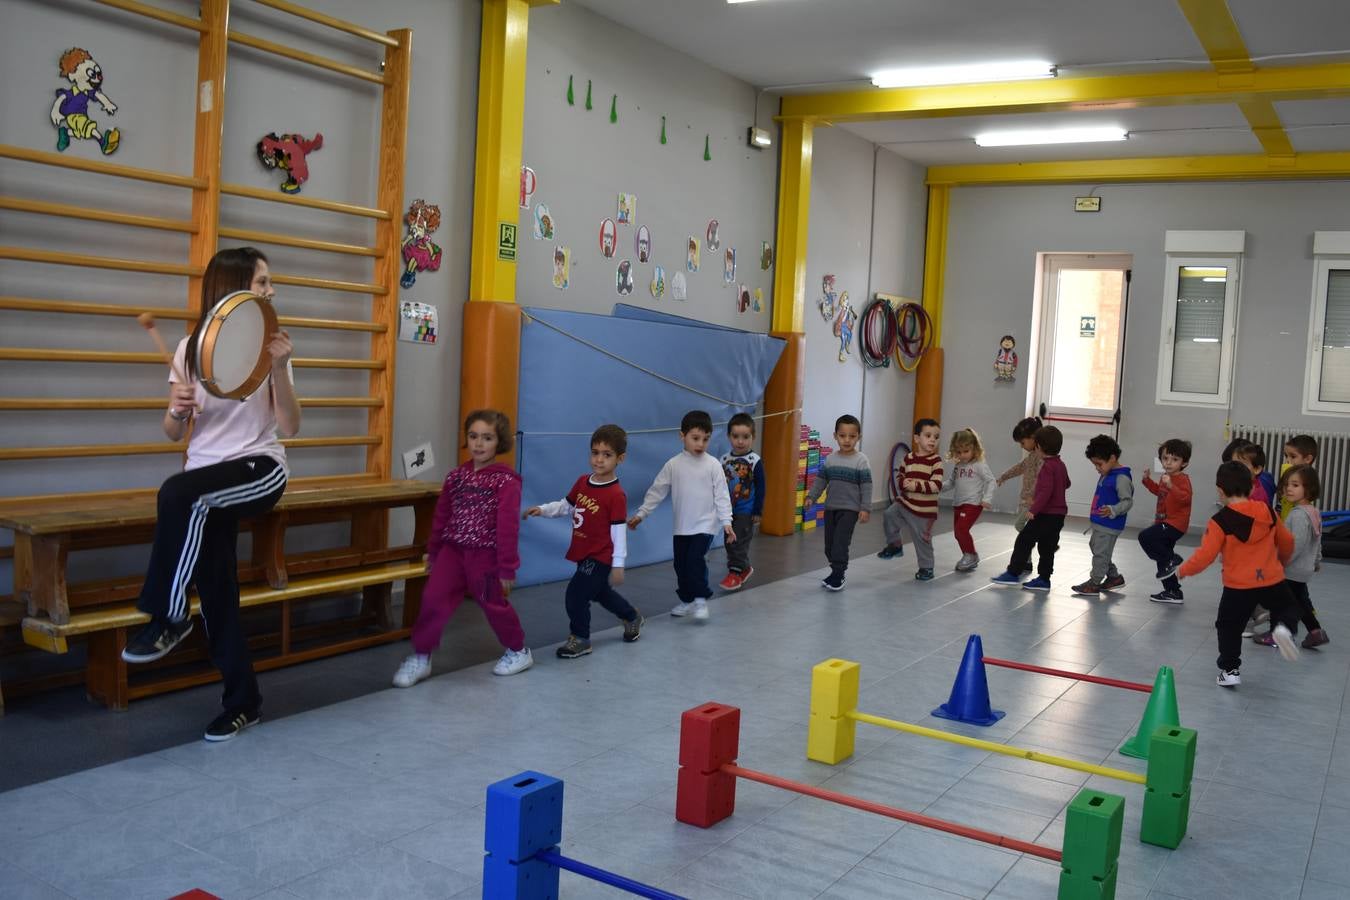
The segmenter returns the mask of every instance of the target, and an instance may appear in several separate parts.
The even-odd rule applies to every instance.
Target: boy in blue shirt
[[[1091,504],[1090,546],[1093,560],[1090,579],[1072,588],[1074,594],[1097,597],[1101,591],[1112,591],[1124,586],[1125,582],[1112,561],[1114,547],[1125,526],[1127,514],[1133,504],[1133,486],[1130,469],[1119,465],[1120,446],[1111,436],[1100,434],[1089,441],[1085,454],[1100,476]]]
[[[725,469],[732,507],[732,526],[737,540],[726,545],[728,573],[720,583],[722,589],[729,592],[739,590],[754,572],[749,559],[749,551],[754,529],[762,519],[765,491],[765,478],[761,457],[752,450],[755,437],[755,420],[747,413],[737,413],[728,421],[727,432],[732,451],[722,456],[721,463]]]

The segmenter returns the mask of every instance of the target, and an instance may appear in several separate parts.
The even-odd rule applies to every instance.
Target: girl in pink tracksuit
[[[398,687],[410,687],[431,674],[431,655],[440,642],[443,629],[467,592],[478,603],[505,652],[492,671],[498,675],[512,675],[531,667],[533,660],[518,616],[508,599],[519,565],[518,542],[520,514],[521,478],[515,470],[494,460],[499,454],[511,451],[514,437],[507,416],[493,409],[470,412],[465,421],[465,442],[471,459],[448,473],[436,509],[428,545],[430,572],[423,594],[420,612],[412,631],[412,654],[402,663],[392,682]]]

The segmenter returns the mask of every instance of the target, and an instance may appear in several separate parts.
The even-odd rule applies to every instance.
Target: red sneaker
[[[738,590],[741,588],[743,580],[741,574],[734,572],[728,572],[725,578],[721,581],[719,586],[725,591],[729,592]]]

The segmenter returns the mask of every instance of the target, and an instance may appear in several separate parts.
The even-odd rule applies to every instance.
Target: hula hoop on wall
[[[893,306],[886,300],[878,296],[865,309],[860,320],[860,354],[863,361],[869,368],[880,368],[889,367],[891,357],[897,345],[898,333],[898,326]]]
[[[898,478],[904,455],[910,451],[909,445],[904,442],[897,442],[891,450],[889,460],[888,495],[892,503],[899,502]]]
[[[931,347],[933,338],[932,319],[919,303],[906,302],[896,310],[897,338],[894,354],[897,363],[905,372],[915,372],[925,352]]]

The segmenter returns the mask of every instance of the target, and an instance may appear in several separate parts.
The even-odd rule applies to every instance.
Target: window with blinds
[[[1303,410],[1304,414],[1333,414],[1350,415],[1350,257],[1339,255],[1318,256],[1313,287],[1308,360],[1305,378]],[[1319,240],[1327,233],[1318,232]]]
[[[1184,254],[1166,256],[1167,282],[1165,286],[1157,391],[1157,403],[1225,407],[1229,402],[1237,305],[1240,256],[1235,255],[1206,257]]]

